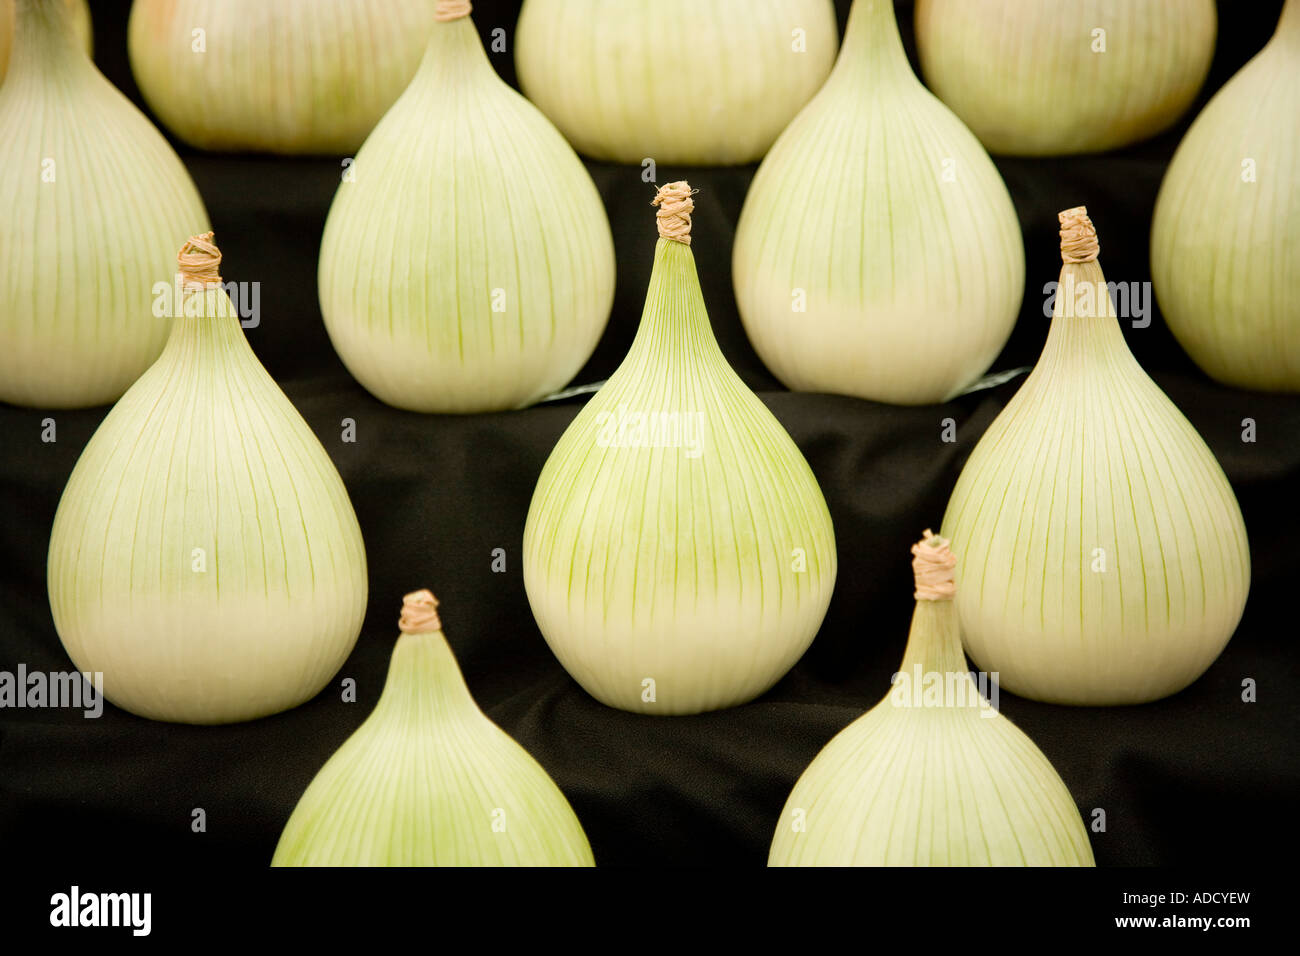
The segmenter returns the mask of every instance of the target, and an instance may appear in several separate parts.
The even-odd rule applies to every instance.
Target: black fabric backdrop
[[[924,527],[936,526],[969,450],[1023,379],[937,407],[897,408],[853,399],[785,392],[764,368],[745,338],[731,292],[730,253],[735,224],[754,169],[658,169],[660,183],[686,177],[698,189],[693,245],[710,315],[725,354],[798,442],[823,488],[835,521],[841,566],[836,593],[820,634],[801,662],[769,694],[743,707],[694,717],[648,718],[608,709],[587,696],[554,660],[534,624],[519,574],[522,529],[534,482],[552,446],[579,408],[578,399],[514,413],[464,417],[424,416],[388,409],[349,378],[330,346],[319,313],[314,281],[320,234],[340,173],[339,160],[206,155],[178,146],[211,212],[228,280],[261,282],[263,322],[247,333],[253,348],[321,438],[349,488],[365,536],[370,564],[370,606],[361,639],[339,675],[357,680],[359,703],[341,703],[338,683],[292,712],[243,725],[203,728],[149,722],[108,706],[98,721],[67,710],[0,710],[0,842],[10,859],[127,860],[153,868],[262,868],[308,780],[368,714],[383,684],[402,593],[432,586],[469,687],[484,710],[540,761],[570,798],[601,865],[762,865],[784,800],[798,775],[829,738],[881,697],[902,654],[912,604],[908,548]],[[1002,695],[1002,708],[1050,757],[1085,814],[1103,807],[1109,827],[1091,836],[1098,864],[1242,864],[1266,857],[1299,794],[1292,547],[1300,528],[1295,502],[1300,466],[1300,397],[1255,394],[1214,385],[1187,360],[1157,316],[1148,329],[1124,329],[1134,353],[1206,439],[1233,482],[1251,532],[1254,581],[1244,620],[1224,654],[1201,680],[1171,699],[1140,707],[1071,710]],[[1101,234],[1103,265],[1111,281],[1148,281],[1148,227],[1161,175],[1190,118],[1270,36],[1281,0],[1235,6],[1223,20],[1208,85],[1185,120],[1160,138],[1107,156],[1050,160],[996,160],[1017,205],[1027,249],[1027,293],[1017,329],[993,370],[1033,364],[1046,333],[1041,288],[1059,272],[1056,211],[1085,202]],[[52,625],[44,583],[50,525],[65,480],[107,408],[57,413],[58,442],[39,440],[44,411],[0,406],[0,498],[4,504],[0,669],[65,670],[71,667]],[[637,168],[591,163],[589,169],[606,203],[618,253],[618,290],[608,329],[577,384],[606,378],[629,346],[638,321],[655,241],[649,187]],[[95,1],[96,60],[111,80],[140,103],[125,57],[126,0]],[[519,4],[479,0],[474,17],[482,35],[501,25],[512,35]],[[900,24],[914,62],[910,4],[901,3]],[[940,442],[941,419],[958,421],[958,442]],[[1258,680],[1258,703],[1242,703],[1241,682]],[[511,55],[493,54],[499,72],[514,83]],[[340,441],[344,417],[356,419],[357,443]],[[491,573],[494,548],[506,549],[508,572]],[[193,809],[206,810],[207,833],[191,832]],[[1257,421],[1258,441],[1241,441],[1244,418]],[[841,32],[849,3],[838,0]]]

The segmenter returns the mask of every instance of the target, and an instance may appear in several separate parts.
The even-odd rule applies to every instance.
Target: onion
[[[71,4],[63,0],[18,0],[14,56],[0,92],[0,209],[0,373],[0,401],[51,408],[90,406],[114,401],[158,357],[166,340],[171,321],[152,314],[152,285],[172,273],[171,260],[177,240],[208,221],[202,202],[181,161],[139,111],[96,70],[76,36]]]
[[[930,86],[994,153],[1035,157],[1111,150],[1155,135],[1171,126],[1192,104],[1207,75],[1214,52],[1217,23],[1215,0],[916,0],[916,34],[923,73]]]
[[[1002,687],[1023,696],[1055,703],[1088,705],[1137,704],[1179,692],[1208,668],[1231,637],[1244,609],[1251,572],[1246,530],[1233,491],[1213,455],[1189,423],[1136,362],[1124,341],[1097,257],[1096,234],[1083,206],[1060,213],[1063,261],[1050,332],[1040,362],[973,451],[952,494],[944,524],[959,560],[957,604],[966,648],[980,669],[1000,671]]]
[[[679,181],[657,191],[659,239],[640,329],[623,363],[565,431],[539,477],[524,531],[523,580],[542,634],[568,672],[592,695],[612,707],[658,714],[687,714],[743,703],[768,689],[797,661],[814,637],[828,606],[837,572],[831,517],[813,474],[789,435],[728,365],[711,331],[690,246],[691,189]]]
[[[343,362],[362,385],[389,405],[424,412],[479,412],[529,405],[567,383],[591,355],[609,315],[615,279],[613,244],[602,201],[580,160],[547,119],[495,75],[467,12],[469,4],[440,0],[440,13],[418,74],[361,149],[338,191],[326,223],[319,266],[320,299],[327,330]]]
[[[682,165],[735,165],[759,160],[789,121],[821,86],[835,56],[836,24],[831,0],[559,0],[525,0],[517,30],[516,64],[522,88],[581,152],[598,159],[641,165],[645,160]],[[666,104],[690,104],[690,109],[666,108]]]
[[[161,357],[122,397],[96,431],[77,462],[56,512],[49,549],[48,585],[55,626],[77,670],[104,673],[104,695],[119,707],[152,719],[204,724],[249,720],[296,706],[322,690],[350,653],[362,624],[367,594],[366,562],[361,534],[343,483],[312,431],[255,358],[216,271],[220,258],[209,234],[192,238],[180,252],[183,291],[173,332]]]
[[[908,65],[889,0],[855,0],[837,66],[822,90],[782,135],[755,176],[738,225],[733,260],[736,297],[749,338],[768,368],[791,389],[831,392],[898,404],[943,402],[971,385],[985,372],[1009,337],[1023,295],[1024,257],[1016,210],[994,165],[972,134],[918,82]]]
[[[1196,363],[1211,376],[1224,383],[1258,390],[1300,392],[1300,190],[1295,185],[1300,166],[1300,1],[1287,0],[1275,36],[1208,104],[1180,145],[1168,169],[1158,197],[1152,226],[1151,261],[1155,292],[1170,329]]]
[[[938,865],[993,866],[1095,865],[1086,830],[1066,786],[1036,745],[983,698],[965,665],[952,598],[954,557],[946,541],[929,533],[913,550],[917,600],[906,651],[891,694],[837,735],[802,774],[788,799],[771,846],[769,865],[830,866]]]
[[[223,151],[263,151],[286,154],[352,153],[413,77],[433,22],[434,0],[134,0],[127,32],[132,69],[143,96],[164,124],[186,142],[203,149]]]
[[[566,799],[538,762],[480,711],[468,690],[442,628],[433,594],[425,589],[406,595],[399,625],[401,633],[393,653],[387,681],[375,710],[320,770],[300,800],[281,835],[272,866],[595,866],[588,840]]]

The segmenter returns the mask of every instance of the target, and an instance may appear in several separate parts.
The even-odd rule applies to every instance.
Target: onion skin
[[[211,725],[254,719],[296,706],[316,695],[337,672],[356,642],[367,602],[366,560],[360,529],[339,474],[309,427],[256,359],[223,290],[196,293],[204,314],[178,318],[164,353],[110,411],[83,451],[62,495],[51,533],[47,575],[51,608],[60,639],[78,670],[104,673],[104,695],[115,705],[150,719]]]
[[[835,56],[836,26],[832,0],[570,0],[525,0],[516,33],[516,63],[521,87],[581,153],[599,160],[638,165],[649,157],[659,164],[718,166],[745,164],[761,158],[784,127],[824,82]],[[804,30],[806,49],[799,53],[793,49],[795,29]]]
[[[1059,292],[1043,357],[978,443],[958,479],[942,526],[958,558],[957,603],[966,650],[980,670],[1000,672],[1000,687],[1021,696],[1052,703],[1090,706],[1139,704],[1163,698],[1188,686],[1212,664],[1231,637],[1243,612],[1250,581],[1250,553],[1242,515],[1223,471],[1197,432],[1131,356],[1107,295],[1090,314],[1065,314],[1068,296]],[[1087,284],[1105,291],[1105,278],[1096,260],[1064,266],[1060,283]]]
[[[469,17],[435,24],[425,59],[411,85],[368,138],[351,170],[356,179],[341,183],[325,225],[318,274],[321,309],[332,343],[352,375],[377,398],[396,407],[420,412],[469,413],[513,409],[532,404],[566,384],[586,362],[605,327],[613,300],[615,273],[613,242],[602,201],[582,162],[546,118],[496,76]]]
[[[196,148],[217,151],[253,151],[283,154],[345,154],[354,152],[414,75],[434,20],[435,0],[134,0],[128,28],[129,53],[135,78],[150,108],[175,135]],[[193,50],[195,29],[204,29],[205,53]]]
[[[790,436],[726,363],[709,326],[690,246],[660,238],[640,329],[625,361],[564,432],[540,475],[524,528],[523,579],[540,631],[565,668],[590,694],[611,707],[651,714],[689,714],[741,704],[761,694],[778,681],[810,645],[828,608],[837,570],[833,525],[816,479]],[[699,416],[701,435],[696,455],[690,443],[642,448],[601,437],[621,408],[639,415]],[[807,566],[794,570],[793,549],[801,549]],[[646,700],[647,680],[654,681],[655,697]]]
[[[1300,190],[1295,187],[1300,163],[1300,2],[1288,0],[1274,38],[1215,95],[1184,137],[1166,173],[1155,207],[1151,238],[1151,268],[1159,306],[1171,331],[1194,361],[1212,378],[1229,385],[1269,392],[1300,392]]]
[[[1001,351],[1017,318],[1024,287],[1024,252],[1016,210],[995,166],[970,131],[919,83],[908,65],[889,0],[856,0],[838,63],[825,86],[782,135],[756,174],[737,226],[732,271],[740,314],[754,348],[772,373],[792,390],[826,392],[903,405],[942,403],[976,382]]]
[[[187,235],[207,228],[207,213],[185,166],[140,111],[99,73],[76,38],[70,6],[57,0],[20,0],[17,48],[0,92],[0,166],[9,172],[0,179],[0,372],[0,401],[49,409],[86,407],[115,401],[161,354],[172,320],[152,314],[153,284],[173,276],[177,244]]]
[[[1118,148],[1153,136],[1172,126],[1192,104],[1209,71],[1217,34],[1217,14],[1213,0],[917,0],[915,19],[919,55],[926,82],[995,155],[1050,156],[1100,152]],[[1105,52],[1094,52],[1095,29],[1105,30]]]

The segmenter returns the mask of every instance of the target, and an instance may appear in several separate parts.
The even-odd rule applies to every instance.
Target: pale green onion
[[[542,633],[566,670],[592,695],[613,707],[656,714],[687,714],[739,704],[766,691],[797,661],[814,637],[826,611],[836,577],[836,552],[831,518],[816,480],[798,448],[771,413],[730,368],[712,334],[690,246],[691,189],[679,181],[658,190],[660,233],[640,328],[624,362],[566,430],[541,471],[524,530],[523,572],[526,590]]]
[[[470,695],[436,613],[437,601],[428,590],[407,595],[385,687],[373,712],[324,765],[300,799],[281,836],[271,865],[275,866],[594,866],[586,835],[566,799],[538,762],[481,712]]]
[[[1192,104],[1208,73],[1215,46],[1217,19],[1214,0],[916,0],[916,34],[922,70],[931,88],[995,154],[1044,156],[1105,151],[1151,137],[1172,125]]]
[[[478,412],[527,406],[565,385],[589,358],[609,316],[615,277],[613,243],[602,201],[580,160],[546,118],[496,76],[471,20],[453,5],[433,29],[424,60],[409,87],[375,129],[344,176],[325,226],[319,266],[320,305],[331,340],[351,374],[378,399],[400,408],[426,412]]]
[[[598,159],[630,164],[733,165],[759,160],[794,115],[818,90],[831,68],[836,49],[836,25],[832,0],[562,0],[525,0],[517,29],[516,63],[522,88],[581,152]]]
[[[947,542],[929,534],[914,548],[917,598],[906,650],[889,695],[832,739],[799,778],[784,807],[770,850],[769,866],[1090,866],[1095,862],[1084,825],[1070,793],[1042,751],[986,699],[965,665],[952,598],[954,559]]]
[[[1244,609],[1250,578],[1250,559],[1245,526],[1234,493],[1216,459],[1192,426],[1138,364],[1125,343],[1097,256],[1096,235],[1083,207],[1061,212],[1063,260],[1050,331],[1037,367],[979,441],[960,475],[943,524],[959,559],[957,604],[966,648],[979,668],[1001,672],[1003,687],[1019,695],[1056,703],[1087,705],[1137,704],[1179,692],[1209,668],[1231,637]]]
[[[1169,166],[1156,203],[1151,240],[1151,264],[1156,294],[1169,328],[1197,364],[1215,379],[1231,385],[1270,391],[1300,392],[1300,190],[1295,183],[1300,172],[1300,0],[1288,0],[1273,39],[1214,97],[1189,130]]]
[[[434,0],[134,0],[128,34],[131,66],[145,100],[165,125],[186,142],[203,149],[222,151],[265,151],[284,154],[347,153],[354,151],[410,81],[420,60],[434,16]]]
[[[0,92],[0,195],[0,371],[0,401],[49,408],[90,406],[114,401],[160,355],[172,324],[167,316],[154,314],[152,286],[173,276],[177,242],[208,223],[202,201],[179,158],[146,119],[92,64],[76,31],[72,5],[66,0],[18,0],[14,54]]]
[[[825,86],[782,135],[756,174],[737,227],[733,264],[736,298],[750,340],[769,369],[791,389],[840,393],[899,405],[941,402],[966,389],[986,371],[1007,340],[1019,310],[1024,284],[1024,257],[1017,215],[997,170],[972,133],[919,83],[907,62],[890,0],[855,0],[837,65]]]
[[[61,641],[78,670],[104,674],[104,695],[117,706],[148,718],[202,724],[249,720],[297,706],[319,692],[345,661],[358,635],[367,601],[366,561],[360,530],[339,473],[307,424],[255,357],[216,273],[219,256],[208,235],[195,237],[182,249],[184,290],[164,353],[111,410],[82,452],[61,498],[51,533],[47,573],[51,608]]]

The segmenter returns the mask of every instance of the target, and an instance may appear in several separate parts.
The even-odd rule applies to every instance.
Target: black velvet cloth
[[[319,315],[315,275],[322,226],[341,173],[340,160],[207,155],[178,146],[210,210],[227,280],[260,281],[262,322],[246,333],[252,347],[321,439],[347,484],[364,534],[370,565],[370,603],[362,636],[339,676],[318,698],[282,715],[230,727],[192,727],[150,722],[109,706],[97,721],[68,710],[0,710],[0,844],[9,859],[128,860],[160,873],[172,868],[249,871],[266,867],[288,816],[313,775],[368,714],[384,683],[402,593],[429,585],[439,597],[446,631],[474,696],[486,713],[540,761],[575,806],[601,866],[762,866],[783,803],[797,777],[827,740],[882,696],[903,652],[913,602],[908,549],[925,527],[937,528],[960,468],[981,435],[1024,378],[940,406],[903,409],[849,398],[786,392],[764,368],[745,337],[732,293],[730,259],[735,224],[755,168],[658,170],[660,183],[685,177],[697,189],[693,247],[712,322],[726,356],[797,441],[821,484],[833,515],[841,563],[834,599],[819,635],[800,663],[767,695],[742,707],[691,717],[651,718],[614,711],[594,701],[562,670],[537,631],[524,591],[519,557],[524,520],[538,472],[582,400],[476,417],[423,416],[386,408],[350,378],[332,350]],[[1157,313],[1148,329],[1123,328],[1134,354],[1205,438],[1233,483],[1252,537],[1253,582],[1244,620],[1221,658],[1188,690],[1152,705],[1103,709],[1053,707],[1002,694],[1002,709],[1050,757],[1085,815],[1102,807],[1109,825],[1091,838],[1098,864],[1243,864],[1266,855],[1298,795],[1294,551],[1299,537],[1300,397],[1250,393],[1214,384],[1186,359]],[[1085,203],[1101,234],[1103,268],[1111,282],[1148,281],[1149,223],[1162,174],[1190,119],[1271,34],[1281,2],[1271,0],[1224,9],[1211,80],[1184,122],[1155,140],[1108,155],[1046,160],[996,159],[1019,212],[1027,250],[1027,289],[1018,326],[993,371],[1033,364],[1045,340],[1042,287],[1059,273],[1056,211]],[[67,477],[107,408],[57,412],[0,406],[0,498],[3,502],[0,669],[70,670],[52,623],[44,579],[52,518]],[[588,163],[612,222],[618,261],[617,295],[608,329],[575,384],[604,379],[616,368],[637,329],[655,244],[651,190],[638,168]],[[94,3],[98,62],[113,82],[141,103],[125,60],[125,1]],[[482,35],[503,26],[512,37],[518,3],[480,1],[474,17]],[[915,65],[911,4],[899,4],[900,23]],[[338,679],[356,679],[359,702],[341,702]],[[514,82],[511,54],[491,54],[498,71]],[[58,442],[39,440],[46,416],[57,419]],[[207,833],[190,831],[194,808],[206,811]],[[356,443],[341,441],[342,419],[356,420]],[[1258,703],[1240,699],[1246,678],[1258,682]],[[957,422],[957,442],[941,442],[942,420]],[[1256,421],[1257,441],[1241,441],[1245,418]],[[506,573],[491,570],[496,548],[506,552]],[[838,0],[841,30],[849,3]]]

